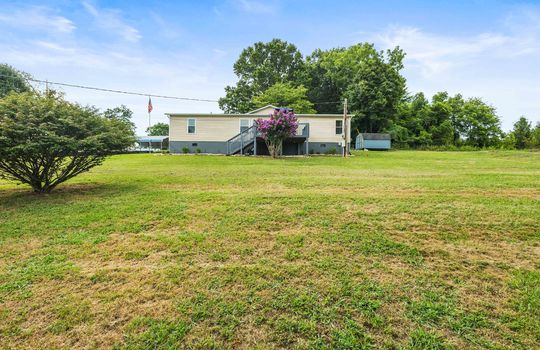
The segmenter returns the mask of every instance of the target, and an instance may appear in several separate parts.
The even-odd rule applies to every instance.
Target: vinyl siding
[[[260,114],[254,116],[246,115],[245,117],[235,116],[170,116],[170,141],[225,141],[238,134],[240,130],[240,119],[250,119],[250,125],[252,119],[261,118]],[[306,117],[298,116],[299,123],[310,123],[310,131],[309,142],[329,142],[339,143],[343,141],[343,135],[335,135],[335,120],[342,120],[339,116],[333,117]],[[187,134],[187,119],[196,119],[196,130],[195,134]]]
[[[309,123],[309,128],[310,132],[309,137],[309,142],[336,142],[338,143],[343,141],[343,138],[341,134],[337,135],[335,133],[335,120],[343,120],[339,118],[321,117],[302,117],[298,119],[300,123]]]
[[[239,133],[240,129],[240,119],[251,119],[249,118],[227,117],[170,117],[170,140],[175,141],[225,141]],[[193,134],[187,134],[187,119],[196,119],[196,132]]]

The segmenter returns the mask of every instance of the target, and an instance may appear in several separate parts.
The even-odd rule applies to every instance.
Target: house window
[[[246,130],[250,127],[249,119],[240,119],[240,132],[242,132]]]
[[[336,120],[335,123],[335,131],[336,135],[339,135],[343,133],[343,121],[341,120]]]
[[[187,126],[187,130],[188,134],[195,134],[196,132],[196,120],[194,119],[188,119]]]

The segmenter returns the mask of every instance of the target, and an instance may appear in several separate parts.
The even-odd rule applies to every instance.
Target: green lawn
[[[350,158],[324,157],[273,159],[248,157],[140,155],[115,156],[91,172],[61,186],[51,195],[33,195],[28,188],[0,181],[0,347],[8,348],[229,349],[368,349],[533,349],[540,345],[540,152],[407,152],[361,152]]]

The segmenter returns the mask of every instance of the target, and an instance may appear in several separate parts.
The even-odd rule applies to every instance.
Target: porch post
[[[254,144],[254,154],[256,157],[257,153],[257,136],[255,131]]]

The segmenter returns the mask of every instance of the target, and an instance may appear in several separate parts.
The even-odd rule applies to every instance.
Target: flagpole
[[[149,128],[151,127],[151,107],[150,109],[151,103],[151,98],[149,95],[149,101],[148,112]]]

